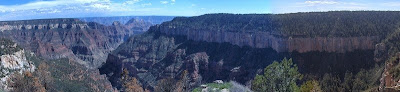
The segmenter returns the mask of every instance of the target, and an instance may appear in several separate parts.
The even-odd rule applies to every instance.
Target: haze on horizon
[[[307,12],[324,11],[339,11],[343,10],[350,11],[364,10],[385,11],[396,11],[400,10],[400,1],[392,0],[382,0],[378,1],[372,0],[250,0],[176,0],[10,0],[0,0],[0,21],[11,20],[43,19],[48,18],[69,18],[92,17],[117,16],[150,16],[154,15],[159,16],[195,16],[212,13],[223,13],[246,14],[253,13],[262,14],[271,13],[275,14],[286,13]]]

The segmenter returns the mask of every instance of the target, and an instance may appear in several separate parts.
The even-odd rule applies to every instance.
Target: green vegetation
[[[201,92],[203,90],[200,88],[196,88],[191,92]]]
[[[12,41],[8,39],[0,38],[0,56],[2,55],[15,53],[16,52],[22,50],[22,48]]]
[[[206,85],[208,86],[208,87],[220,89],[228,89],[233,85],[229,83],[224,83],[220,84],[216,83],[210,83]]]
[[[173,78],[166,78],[159,80],[155,88],[155,92],[186,92],[191,90],[190,82],[189,75],[188,77],[189,72],[187,70],[183,70],[182,74],[178,75],[180,76],[179,79],[181,80],[177,80]]]
[[[126,92],[148,92],[147,88],[145,91],[139,83],[139,81],[134,77],[129,76],[129,71],[125,68],[124,67],[122,74],[121,74],[122,76],[120,80],[121,80],[122,84],[122,90]]]
[[[228,82],[229,83],[221,83],[223,84],[214,83],[204,84],[207,85],[208,89],[207,90],[211,91],[209,92],[213,92],[215,91],[212,91],[212,89],[216,89],[215,92],[218,92],[219,92],[223,89],[230,89],[232,86],[232,84]],[[202,92],[202,89],[200,88],[196,88],[191,92]]]
[[[324,92],[342,92],[343,90],[340,85],[341,81],[339,77],[336,75],[329,74],[325,74],[322,79],[323,80],[320,80],[321,87]]]
[[[258,92],[295,92],[299,91],[299,87],[297,86],[296,81],[302,79],[302,75],[298,72],[298,69],[296,64],[293,64],[292,59],[289,59],[289,60],[285,58],[280,63],[278,62],[274,62],[266,67],[264,70],[264,75],[256,75],[255,79],[253,81],[252,86],[252,90]]]
[[[224,89],[230,92],[252,92],[251,90],[243,85],[240,84],[234,81],[229,81],[231,82],[221,83],[223,84],[213,83],[204,84],[206,85],[206,89],[199,87],[196,88],[191,91],[194,92],[202,92],[202,90],[206,90],[210,92],[219,92],[223,90]]]
[[[32,73],[28,72],[24,72],[24,74],[15,73],[11,76],[10,80],[6,81],[9,83],[8,87],[13,88],[11,91],[14,92],[46,92],[45,86],[40,83],[42,81],[37,77],[35,75],[34,77]]]
[[[315,37],[343,37],[366,36],[384,36],[396,30],[400,20],[398,17],[400,17],[399,12],[385,11],[336,11],[332,12],[317,12],[305,13],[283,14],[207,14],[202,16],[192,17],[179,17],[170,22],[162,23],[167,25],[177,27],[176,29],[206,30],[215,31],[250,32],[262,31],[265,32],[270,32],[274,34],[283,34],[283,36]]]
[[[81,65],[74,61],[67,59],[49,60],[45,60],[38,57],[33,54],[25,53],[25,55],[28,61],[32,61],[37,69],[35,69],[35,72],[27,72],[22,74],[16,73],[10,78],[14,81],[8,86],[14,89],[10,91],[23,92],[27,91],[42,92],[48,91],[53,92],[58,92],[62,91],[73,92],[81,92],[112,91],[106,88],[107,80],[99,77],[94,70],[87,69],[85,66]]]
[[[305,80],[299,88],[296,83],[302,79],[302,75],[298,72],[297,67],[292,61],[292,59],[282,59],[281,63],[275,62],[271,64],[264,69],[264,75],[256,75],[256,76],[252,83],[252,90],[256,92],[315,92],[343,92],[352,91],[357,92],[369,90],[372,91],[377,91],[377,88],[380,84],[379,80],[381,76],[380,76],[383,71],[383,65],[375,65],[375,67],[368,70],[362,69],[354,75],[350,72],[345,73],[344,77],[334,74],[326,73],[322,78],[318,78],[318,77]],[[317,80],[314,79],[321,79]]]
[[[369,90],[372,91],[377,91],[377,89],[380,83],[379,81],[382,73],[383,71],[383,65],[375,65],[375,67],[368,70],[362,69],[357,73],[354,75],[348,71],[345,75],[342,81],[339,76],[332,74],[325,74],[321,80],[319,81],[321,86],[321,89],[326,92],[341,92],[348,91],[357,92]]]
[[[300,90],[300,92],[321,92],[322,91],[320,86],[318,82],[319,81],[314,80],[310,80],[308,81],[307,81],[301,85]]]

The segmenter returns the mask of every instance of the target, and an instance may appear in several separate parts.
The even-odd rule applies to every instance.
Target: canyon
[[[33,20],[11,21],[0,22],[0,37],[5,38],[11,39],[16,42],[27,50],[31,51],[40,56],[49,59],[71,58],[79,63],[89,67],[95,68],[101,65],[106,59],[108,53],[116,48],[120,44],[131,36],[144,32],[149,28],[152,24],[144,20],[139,20],[133,19],[126,24],[122,24],[117,21],[112,23],[112,25],[108,26],[93,22],[84,22],[78,19],[43,19],[39,20]]]
[[[106,74],[111,83],[114,87],[121,88],[121,84],[119,81],[123,69],[128,69],[130,76],[136,77],[145,89],[155,89],[157,85],[162,79],[171,78],[179,79],[183,71],[188,70],[190,78],[190,88],[196,87],[203,83],[209,83],[215,80],[236,81],[242,84],[246,85],[250,84],[255,75],[262,73],[263,69],[274,61],[278,61],[284,58],[292,58],[298,66],[301,73],[319,79],[326,74],[333,74],[343,78],[346,72],[356,73],[362,70],[368,70],[383,64],[388,59],[380,56],[387,56],[388,47],[382,43],[386,36],[396,31],[399,20],[392,20],[396,17],[399,17],[398,12],[376,12],[358,11],[356,12],[328,12],[284,14],[208,14],[200,16],[190,17],[178,17],[170,21],[150,27],[149,31],[129,39],[109,54],[106,62],[103,66],[99,68],[101,74]],[[383,17],[373,19],[369,18],[366,15]],[[362,25],[375,25],[378,29]],[[374,85],[382,84],[374,77],[376,81]],[[382,74],[383,68],[382,71],[376,73],[378,77]],[[353,21],[366,21],[362,23],[356,23]],[[391,22],[387,25],[381,21]]]
[[[397,42],[400,36],[399,26],[400,20],[400,13],[388,11],[339,11],[335,12],[319,12],[284,14],[207,14],[193,17],[145,16],[102,17],[70,19],[47,19],[12,21],[0,21],[0,37],[17,43],[5,46],[1,45],[0,53],[2,68],[9,69],[15,69],[25,72],[31,72],[40,79],[40,72],[44,71],[43,64],[48,65],[53,79],[69,79],[64,81],[56,81],[53,87],[61,90],[49,89],[53,91],[67,90],[72,91],[111,91],[124,90],[123,73],[137,79],[139,85],[146,90],[155,91],[157,87],[168,79],[176,81],[186,81],[185,88],[191,90],[205,83],[211,83],[216,80],[229,81],[243,85],[249,86],[256,75],[263,74],[264,68],[274,62],[287,58],[291,58],[305,78],[299,82],[310,80],[321,80],[328,74],[335,75],[339,80],[344,79],[350,73],[359,76],[367,76],[369,85],[373,85],[368,90],[390,91],[398,89],[400,68],[399,57],[400,46]],[[73,86],[76,84],[84,87]],[[23,68],[19,66],[30,66]],[[127,70],[127,74],[122,70]],[[24,74],[19,72],[14,74]]]

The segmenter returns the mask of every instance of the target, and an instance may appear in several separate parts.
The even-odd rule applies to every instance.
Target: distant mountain
[[[398,73],[400,69],[392,67],[399,67],[399,55],[400,49],[398,43],[400,18],[400,12],[350,11],[346,12],[326,12],[304,13],[282,14],[208,14],[200,16],[188,17],[177,17],[170,21],[151,27],[148,31],[143,34],[130,38],[109,54],[106,63],[99,69],[102,74],[106,74],[114,87],[121,88],[121,83],[119,80],[123,69],[128,69],[131,75],[137,78],[146,89],[157,89],[158,85],[167,82],[172,82],[166,80],[171,79],[179,82],[183,80],[182,76],[186,70],[188,77],[184,81],[189,81],[187,89],[199,86],[201,84],[213,82],[214,80],[235,81],[249,86],[254,78],[257,74],[262,74],[264,68],[274,61],[281,61],[284,57],[292,58],[295,64],[299,67],[299,71],[306,77],[304,81],[311,80],[318,80],[321,85],[326,85],[322,89],[327,91],[327,85],[337,85],[332,83],[325,83],[333,78],[344,79],[346,74],[347,81],[361,81],[364,83],[354,84],[353,90],[368,90],[372,91],[383,90],[387,90],[384,88],[396,87],[399,78]],[[391,65],[384,66],[385,60],[390,60]],[[350,73],[354,74],[354,77],[348,77]],[[356,88],[361,85],[365,88]]]
[[[113,25],[111,24],[115,21],[118,21],[123,24],[126,24],[129,20],[134,19],[139,20],[143,20],[149,22],[153,24],[161,24],[163,22],[172,20],[175,17],[173,16],[117,16],[113,17],[95,17],[79,18],[79,19],[86,22],[95,22],[105,25]]]

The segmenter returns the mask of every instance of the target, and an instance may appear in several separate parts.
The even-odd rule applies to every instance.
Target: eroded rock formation
[[[114,49],[126,39],[131,36],[135,34],[135,32],[142,32],[146,30],[151,24],[144,21],[133,21],[131,26],[137,27],[134,29],[128,29],[123,25],[117,23],[111,26],[107,26],[92,22],[87,23],[81,21],[77,19],[45,19],[41,20],[34,20],[16,21],[0,22],[0,36],[6,38],[12,39],[26,49],[33,52],[38,55],[48,59],[71,58],[80,63],[88,67],[97,67],[103,63],[106,59],[109,52]],[[141,24],[141,26],[135,26]]]
[[[248,85],[255,75],[261,73],[265,67],[274,61],[282,60],[285,57],[292,58],[299,67],[299,72],[315,76],[322,76],[326,73],[331,73],[343,76],[345,72],[357,72],[361,69],[368,69],[374,66],[376,63],[374,56],[380,55],[375,48],[381,48],[378,44],[384,37],[395,30],[395,25],[381,25],[379,21],[400,22],[389,18],[400,16],[392,12],[384,12],[384,14],[372,12],[346,12],[342,13],[334,12],[329,13],[311,13],[266,15],[248,14],[250,15],[220,14],[210,14],[201,16],[189,17],[179,17],[169,22],[165,22],[161,25],[153,26],[145,33],[139,36],[133,37],[119,46],[116,50],[109,54],[106,64],[99,69],[101,74],[106,74],[113,85],[119,89],[120,85],[118,81],[123,68],[127,68],[132,76],[136,77],[146,88],[150,89],[154,88],[159,80],[165,78],[179,78],[180,73],[185,70],[188,70],[191,76],[192,83],[204,83],[211,82],[215,80],[232,80]],[[368,27],[364,28],[360,25],[375,25],[387,30],[378,30]],[[370,19],[365,17],[366,14],[377,16],[383,16],[386,18],[380,19]],[[346,22],[346,21],[369,20],[361,23]],[[357,18],[354,20],[344,20],[350,18]]]

